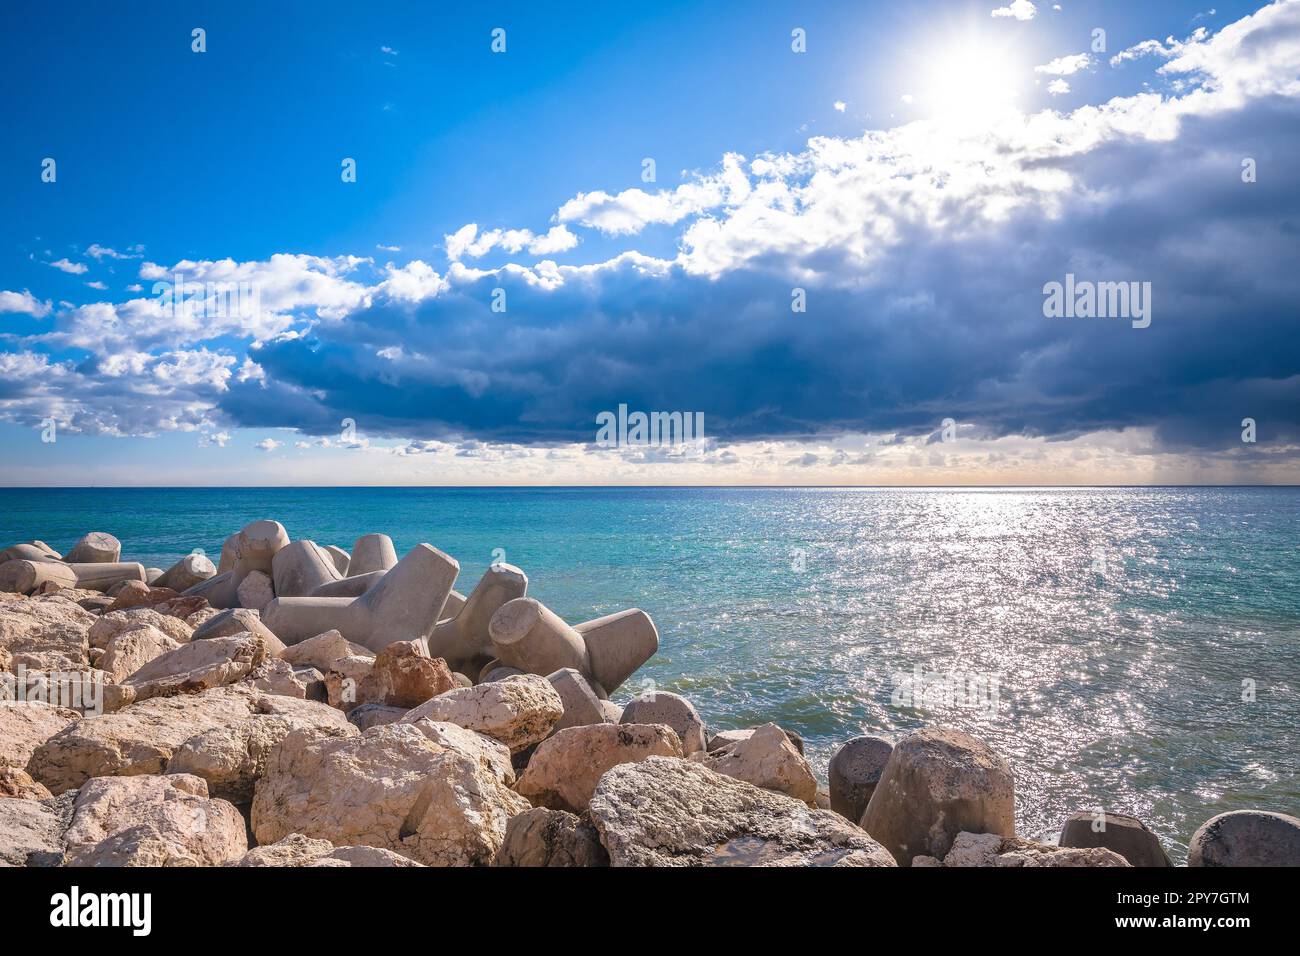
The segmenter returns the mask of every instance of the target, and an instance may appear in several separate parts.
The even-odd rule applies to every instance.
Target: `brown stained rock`
[[[682,757],[680,740],[672,729],[664,725],[612,724],[601,723],[566,728],[539,744],[515,789],[535,806],[578,813],[584,812],[604,772],[619,764],[637,762],[651,756]]]

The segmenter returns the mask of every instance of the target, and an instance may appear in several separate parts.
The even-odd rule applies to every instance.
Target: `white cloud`
[[[105,258],[121,260],[140,258],[142,253],[139,246],[134,247],[126,253],[119,252],[111,248],[94,243],[86,249],[86,253],[98,261]]]
[[[1037,12],[1035,4],[1029,0],[1014,0],[1006,6],[991,10],[991,16],[998,18],[1013,18],[1020,21],[1026,21],[1031,20],[1035,17]]]
[[[1068,76],[1088,67],[1091,63],[1091,56],[1087,53],[1080,53],[1056,58],[1043,65],[1035,66],[1035,72],[1056,76]]]
[[[1047,87],[1048,92],[1053,96],[1065,94],[1070,92],[1070,86],[1068,82],[1060,77],[1051,81]]]
[[[37,318],[43,318],[51,312],[52,306],[48,300],[43,302],[39,301],[26,289],[21,292],[0,291],[0,313],[16,313],[27,314]]]
[[[833,106],[835,110],[842,113],[846,111],[846,102],[839,100],[834,102]]]
[[[85,282],[85,285],[98,291],[104,291],[108,288],[107,284],[99,280]]]
[[[47,264],[66,273],[78,275],[86,273],[89,269],[85,264],[72,262],[64,258]]]
[[[498,247],[511,254],[526,250],[531,255],[551,255],[574,248],[579,242],[578,237],[563,225],[552,226],[547,233],[539,235],[527,229],[496,229],[479,232],[477,224],[470,222],[452,234],[443,236],[449,260],[456,261],[466,257],[479,258]]]
[[[270,452],[281,446],[284,443],[273,439],[267,438],[255,443],[254,447],[265,452]]]

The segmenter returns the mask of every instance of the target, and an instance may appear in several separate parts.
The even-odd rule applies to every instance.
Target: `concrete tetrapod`
[[[63,559],[68,563],[119,563],[121,552],[121,542],[113,535],[103,532],[91,532],[81,537]]]
[[[458,562],[429,544],[419,544],[399,561],[381,581],[358,598],[302,597],[277,598],[269,603],[262,614],[262,621],[288,646],[332,629],[338,630],[346,639],[377,651],[393,641],[426,640],[434,629],[459,570]]]
[[[288,534],[280,522],[266,519],[249,523],[239,532],[234,545],[234,566],[229,570],[230,577],[226,578],[221,574],[191,589],[187,593],[199,594],[207,599],[212,606],[221,609],[240,606],[238,588],[246,576],[254,571],[260,571],[271,577],[273,571],[273,559],[278,552],[289,544]]]
[[[329,552],[311,540],[300,540],[292,542],[276,553],[272,561],[271,575],[276,597],[296,597],[313,595],[318,587],[338,581],[341,577]]]
[[[321,584],[310,592],[310,596],[323,597],[345,597],[352,598],[359,597],[375,585],[388,573],[385,569],[355,576],[347,576]]]
[[[649,615],[640,609],[632,608],[579,624],[574,628],[583,637],[591,663],[591,676],[607,694],[614,692],[629,677],[657,652],[659,641],[657,629]]]
[[[377,570],[388,570],[397,564],[398,560],[392,540],[388,535],[375,533],[361,536],[354,544],[349,565],[349,577]]]
[[[183,591],[217,575],[216,566],[203,554],[191,553],[182,558],[165,571],[153,584],[154,586],[167,587],[177,591]]]
[[[77,588],[102,592],[124,581],[146,581],[145,567],[137,562],[92,563],[65,564],[57,562],[18,560],[0,564],[0,591],[30,594],[49,581],[63,588]]]
[[[518,668],[526,672],[543,676],[565,668],[573,668],[586,675],[591,673],[590,660],[582,635],[536,599],[524,597],[505,602],[493,615],[489,623],[489,632],[493,651],[502,664]]]
[[[439,622],[428,641],[431,656],[444,658],[454,670],[473,658],[481,656],[491,657],[494,653],[489,631],[489,624],[494,615],[503,605],[526,594],[528,585],[527,575],[520,568],[500,562],[489,567],[455,616]]]

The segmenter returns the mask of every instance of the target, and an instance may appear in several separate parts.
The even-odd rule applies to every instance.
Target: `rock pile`
[[[690,700],[662,690],[633,697],[622,707],[609,699],[658,649],[658,631],[647,613],[631,608],[573,626],[528,594],[528,576],[509,564],[491,566],[467,597],[454,590],[459,564],[427,543],[400,556],[387,534],[363,535],[350,550],[291,538],[279,522],[259,519],[226,538],[217,565],[195,550],[165,570],[123,560],[121,543],[111,534],[91,531],[63,555],[37,540],[0,551],[0,866],[388,866],[1168,866],[1159,838],[1132,816],[1074,814],[1053,846],[1015,835],[1013,768],[985,744],[955,729],[928,726],[897,741],[863,735],[848,741],[830,763],[829,790],[820,787],[794,730],[767,724],[712,733]],[[1210,819],[1192,838],[1189,866],[1300,864],[1300,820],[1280,813],[1238,810]]]

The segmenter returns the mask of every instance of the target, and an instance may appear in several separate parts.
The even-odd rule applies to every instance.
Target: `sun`
[[[983,124],[1019,109],[1020,97],[1025,88],[1027,74],[1018,56],[1004,45],[992,45],[971,39],[940,47],[929,55],[923,85],[916,99],[923,111],[934,117],[961,123]]]

